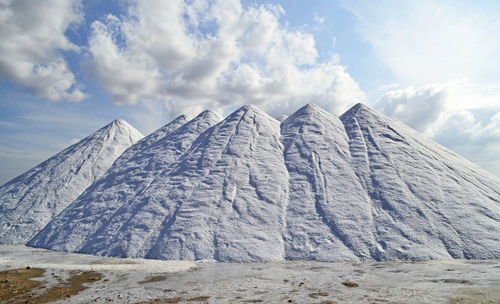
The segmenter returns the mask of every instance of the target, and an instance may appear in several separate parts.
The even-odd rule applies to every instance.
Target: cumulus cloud
[[[500,122],[500,92],[495,92],[494,87],[489,92],[488,98],[478,94],[481,90],[462,83],[451,83],[446,85],[429,85],[418,88],[410,88],[389,91],[385,93],[376,105],[376,109],[387,115],[398,119],[417,130],[431,137],[438,142],[495,174],[500,175]],[[475,100],[482,101],[476,104]],[[490,102],[496,99],[496,103]]]
[[[407,85],[419,86],[430,83],[446,82],[459,79],[466,79],[479,82],[499,81],[498,72],[500,65],[500,40],[496,38],[500,35],[500,27],[498,9],[498,4],[494,2],[471,3],[466,1],[445,0],[441,1],[426,0],[416,1],[354,1],[345,1],[345,5],[356,17],[359,31],[366,41],[370,43],[377,57],[392,71],[399,81],[403,82]]]
[[[454,151],[479,165],[494,174],[499,175],[500,171],[500,136],[500,111],[490,117],[486,117],[480,112],[462,110],[448,113],[447,118],[441,125],[438,132],[435,134],[434,139],[444,145],[450,148]]]
[[[294,110],[303,103],[314,102],[332,112],[339,112],[358,101],[366,99],[364,93],[339,62],[338,56],[333,56],[330,60],[319,62],[314,38],[311,34],[298,30],[291,30],[279,22],[284,10],[280,6],[266,5],[243,7],[239,0],[225,1],[133,1],[127,15],[118,17],[111,15],[104,19],[93,23],[89,49],[92,58],[85,66],[117,104],[132,104],[154,100],[163,100],[173,115],[182,112],[196,112],[203,108],[221,109],[248,103],[259,105],[272,114],[286,113]]]
[[[434,85],[430,85],[415,89],[411,87],[404,89],[388,91],[381,98],[376,105],[376,109],[389,116],[398,119],[420,132],[430,135],[434,132],[433,127],[445,109],[445,104],[447,96],[446,88]]]
[[[0,4],[0,51],[0,78],[16,83],[29,89],[40,97],[58,101],[59,100],[79,101],[85,97],[60,51],[78,51],[78,47],[70,42],[64,34],[70,25],[81,20],[80,5],[80,0],[49,0],[41,2],[34,0],[2,0]]]

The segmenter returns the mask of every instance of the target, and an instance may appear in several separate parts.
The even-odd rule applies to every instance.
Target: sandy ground
[[[39,286],[44,286],[48,289],[72,282],[86,273],[99,273],[99,280],[92,276],[90,281],[76,280],[83,284],[84,289],[58,300],[58,303],[339,303],[500,303],[500,260],[456,260],[407,263],[396,262],[378,263],[374,262],[358,263],[325,263],[308,261],[240,264],[228,263],[198,263],[183,261],[161,261],[137,259],[120,259],[54,252],[21,246],[0,246],[0,271],[19,272],[26,277],[26,267],[45,270],[43,274],[37,273],[38,277],[29,279],[37,283],[31,292],[40,293]],[[0,291],[6,286],[0,279]],[[10,300],[5,303],[16,303]]]

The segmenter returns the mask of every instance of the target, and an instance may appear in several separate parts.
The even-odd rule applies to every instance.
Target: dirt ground
[[[84,284],[101,280],[102,274],[92,271],[86,271],[82,272],[72,271],[66,281],[58,278],[58,282],[55,286],[47,287],[44,280],[33,280],[40,277],[48,270],[37,268],[27,267],[22,269],[13,269],[0,272],[0,299],[1,303],[50,303],[61,299],[65,299],[77,294],[86,288]]]

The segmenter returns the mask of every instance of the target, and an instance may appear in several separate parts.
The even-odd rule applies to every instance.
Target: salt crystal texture
[[[83,191],[104,174],[122,152],[144,136],[124,120],[118,119],[107,125],[86,138],[71,146],[11,181],[0,187],[0,244],[24,244],[28,241],[54,217],[76,199]]]
[[[307,105],[281,122],[269,116],[255,106],[244,106],[220,122],[215,113],[205,112],[158,141],[141,146],[132,146],[135,152],[125,161],[118,160],[108,173],[93,185],[30,241],[28,245],[51,249],[111,256],[168,259],[232,261],[240,262],[292,260],[348,261],[371,260],[416,260],[462,258],[500,258],[500,179],[397,121],[389,118],[361,104],[357,104],[339,118],[314,105]]]

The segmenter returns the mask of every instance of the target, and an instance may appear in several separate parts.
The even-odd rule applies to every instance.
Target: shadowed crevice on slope
[[[284,148],[284,155],[289,175],[289,199],[287,211],[287,230],[285,246],[286,258],[291,259],[347,260],[366,259],[370,257],[370,249],[373,245],[372,236],[364,231],[361,234],[360,226],[370,227],[370,206],[362,195],[363,191],[350,166],[350,154],[344,129],[342,124],[337,117],[311,104],[300,109],[280,124]],[[330,253],[335,252],[335,256]]]

